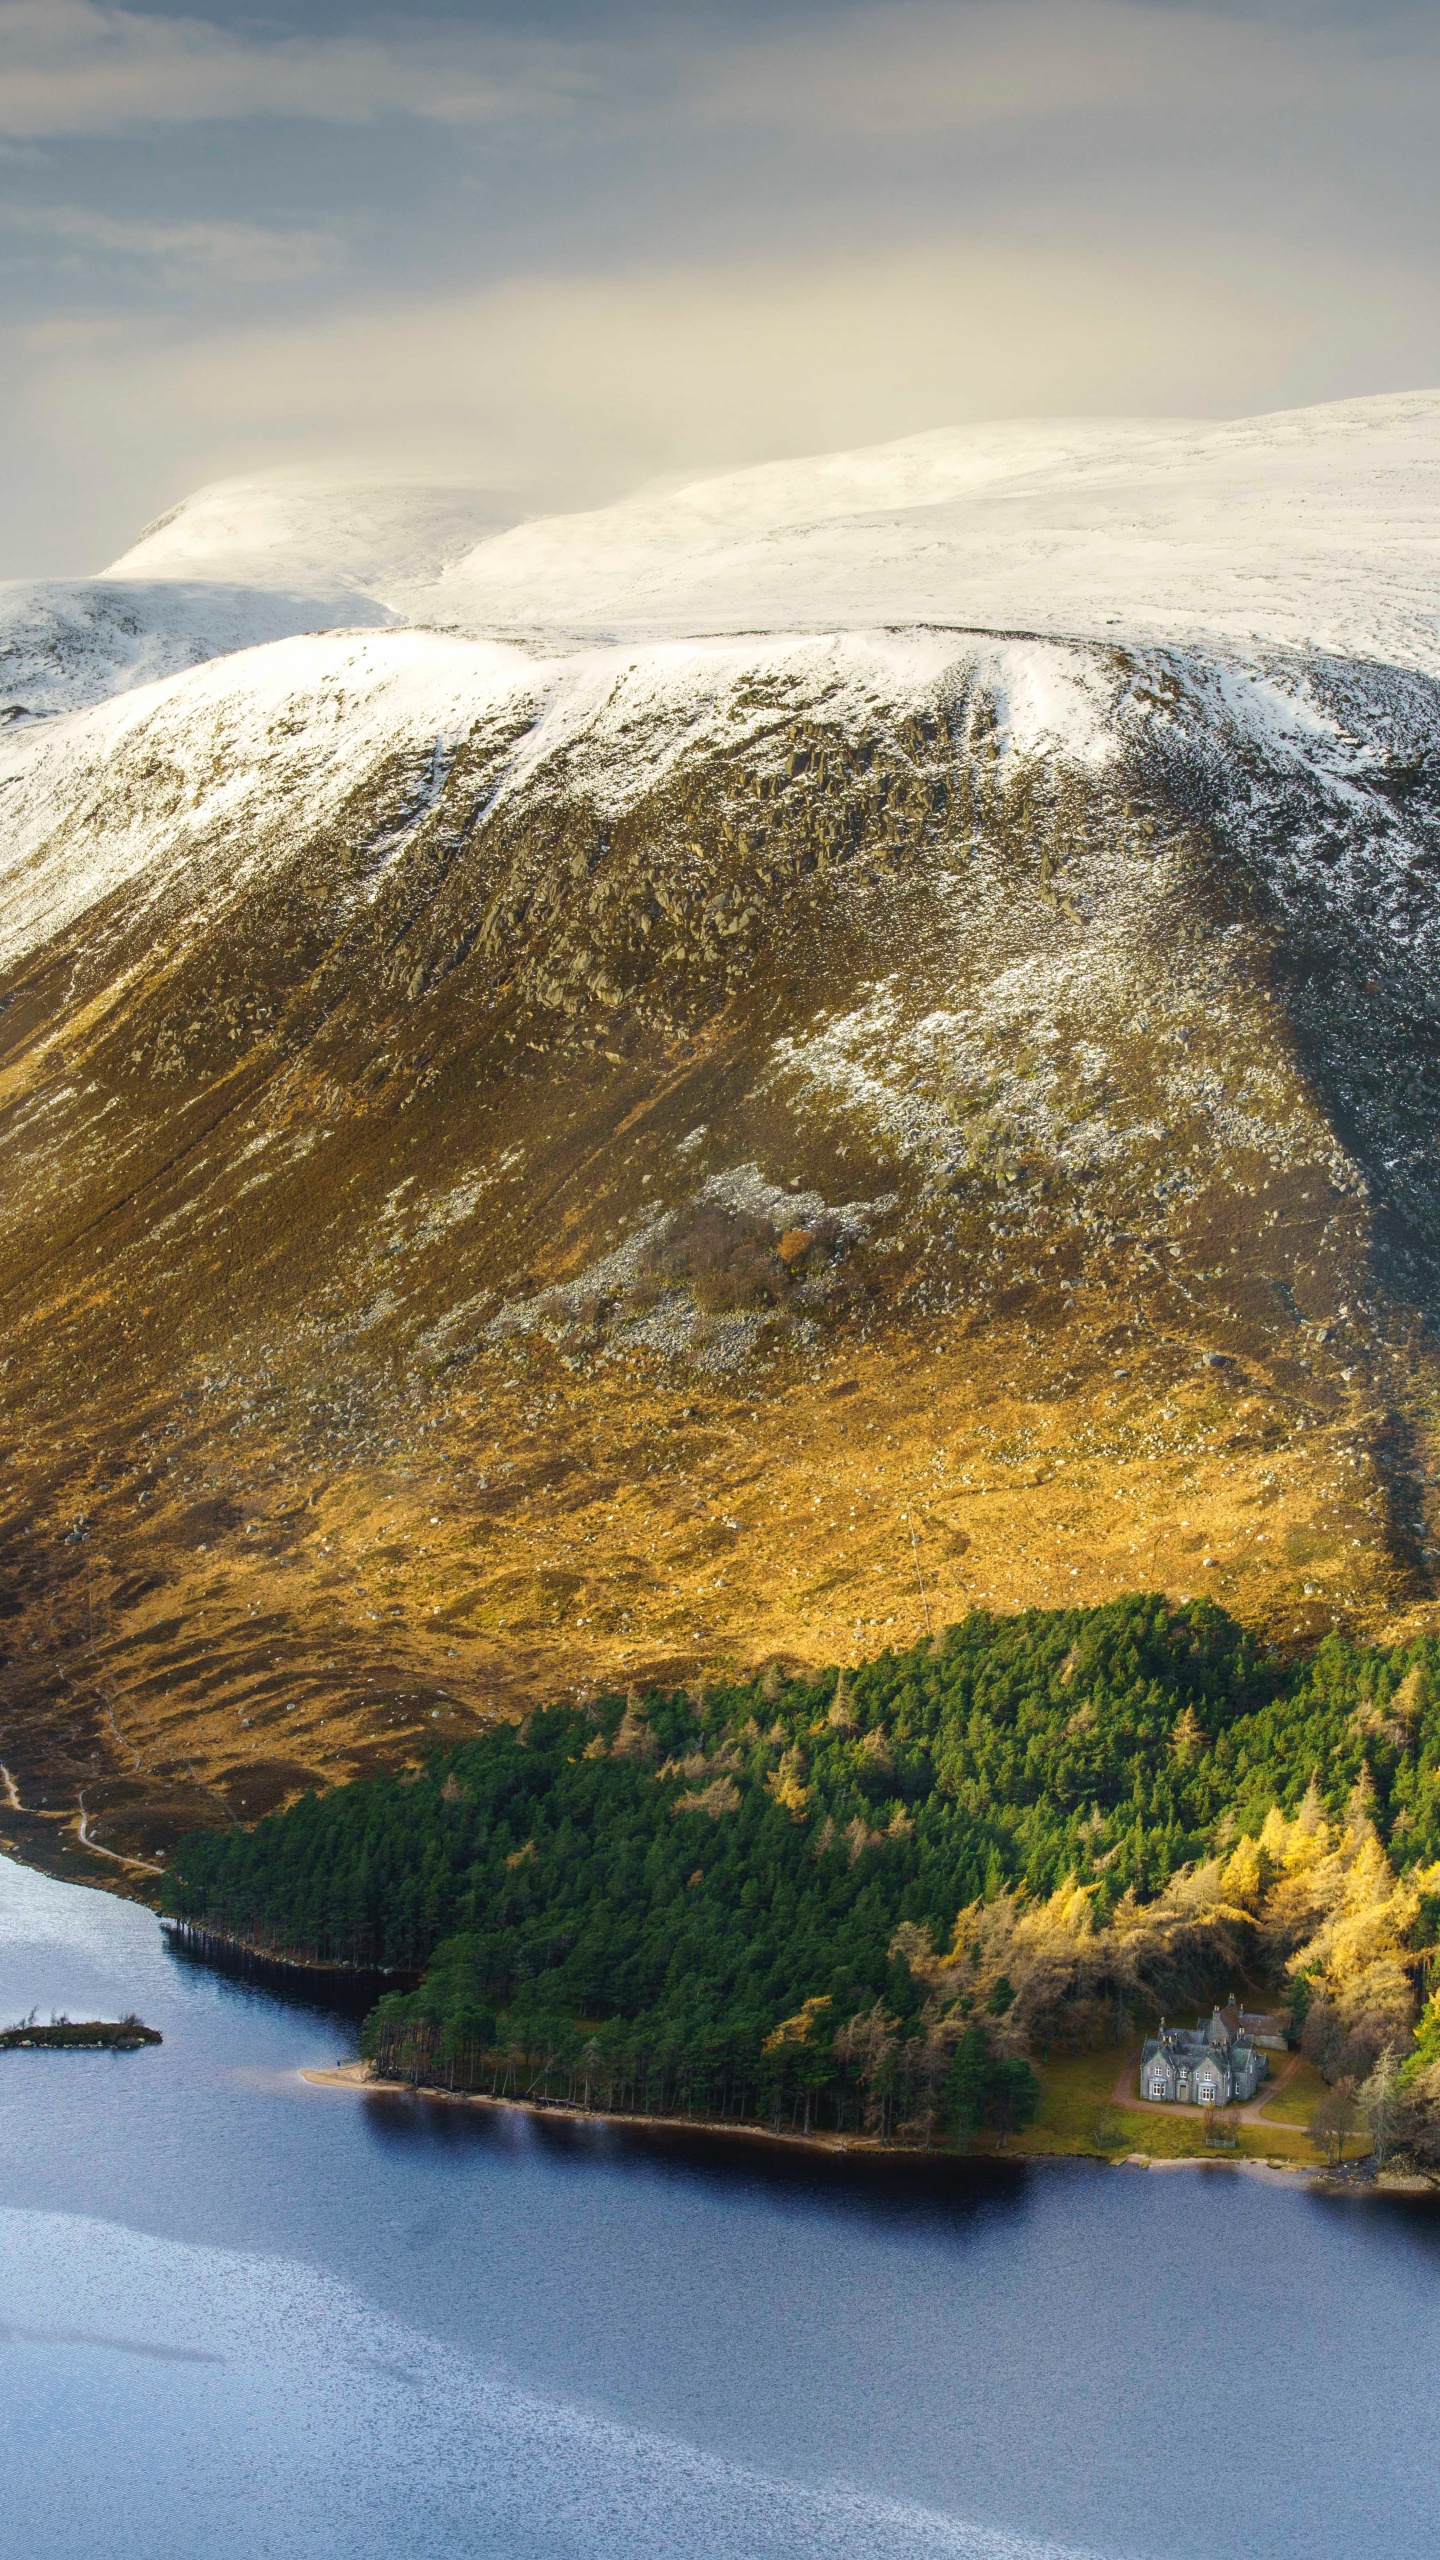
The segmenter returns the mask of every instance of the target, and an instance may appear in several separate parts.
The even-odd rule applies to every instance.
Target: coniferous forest
[[[261,1948],[419,1973],[418,1988],[387,1993],[366,2022],[366,2049],[387,2074],[596,2105],[931,2136],[1023,2124],[1038,2100],[1031,2060],[1055,2044],[1097,2041],[1156,2008],[1202,1998],[1226,1969],[1279,1988],[1320,2067],[1354,2087],[1380,2071],[1411,2092],[1419,2141],[1440,2117],[1440,2012],[1426,2004],[1440,1908],[1440,1640],[1381,1650],[1330,1637],[1304,1660],[1269,1655],[1218,1608],[1136,1595],[1087,1611],[972,1616],[933,1641],[851,1671],[606,1699],[540,1710],[408,1771],[306,1797],[247,1832],[190,1834],[179,1846],[166,1891],[171,1913]]]

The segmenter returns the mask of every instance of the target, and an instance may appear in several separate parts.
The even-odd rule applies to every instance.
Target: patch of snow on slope
[[[853,1117],[936,1183],[978,1175],[1002,1188],[1021,1179],[1033,1155],[1075,1177],[1134,1159],[1138,1149],[1162,1147],[1185,1114],[1206,1121],[1214,1146],[1256,1149],[1301,1136],[1288,1083],[1253,1037],[1223,1081],[1180,1049],[1158,1068],[1164,1107],[1114,1084],[1116,1035],[1145,1021],[1147,1004],[1176,1021],[1201,1000],[1217,1020],[1228,1005],[1222,968],[1203,998],[1192,984],[1163,985],[1137,924],[1133,897],[1116,899],[1101,925],[1067,947],[1027,956],[978,979],[966,974],[951,1003],[918,1009],[915,989],[898,976],[875,983],[855,1005],[773,1043],[770,1083]],[[1331,1160],[1336,1180],[1349,1181],[1352,1169],[1337,1148]],[[1169,1188],[1189,1187],[1190,1175],[1172,1174]]]
[[[1116,718],[1118,689],[1113,671],[1089,653],[1054,645],[1013,642],[972,653],[973,683],[991,698],[998,724],[997,746],[1002,754],[1027,757],[1046,752],[1093,770],[1114,759],[1120,744]]]
[[[571,1326],[590,1324],[603,1301],[625,1298],[648,1273],[658,1292],[653,1303],[611,1310],[615,1319],[603,1344],[589,1341],[586,1354],[613,1361],[641,1348],[665,1359],[686,1359],[717,1375],[743,1366],[772,1316],[773,1308],[742,1308],[703,1315],[685,1281],[654,1281],[655,1260],[688,1213],[709,1206],[757,1218],[779,1234],[828,1222],[834,1247],[846,1252],[865,1236],[875,1218],[894,1206],[894,1195],[831,1206],[817,1190],[790,1190],[772,1183],[752,1160],[712,1174],[686,1202],[647,1211],[619,1244],[575,1277],[527,1299],[508,1302],[484,1326],[485,1337],[497,1343],[540,1332],[563,1346]],[[472,1310],[468,1306],[451,1311],[447,1331]],[[825,1294],[823,1282],[811,1283],[811,1303]],[[809,1339],[813,1329],[802,1316],[798,1339]]]

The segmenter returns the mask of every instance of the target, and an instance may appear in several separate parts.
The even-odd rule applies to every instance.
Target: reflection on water
[[[392,2536],[412,2551],[527,2560],[806,2560],[1017,2560],[1040,2549],[1164,2560],[1265,2553],[1279,2560],[1429,2560],[1434,2548],[1430,2447],[1440,2370],[1440,2218],[1404,2205],[1326,2203],[1222,2169],[1162,2176],[1098,2166],[868,2165],[720,2141],[308,2088],[297,2069],[353,2050],[354,2021],[169,1958],[149,1913],[0,1864],[0,2012],[137,2008],[167,2036],[152,2054],[15,2054],[0,2059],[0,2450],[14,2547],[39,2560],[145,2551],[148,2560],[377,2553]]]

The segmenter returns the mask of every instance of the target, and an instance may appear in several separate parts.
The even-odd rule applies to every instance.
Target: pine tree
[[[1177,1720],[1173,1730],[1171,1747],[1176,1761],[1182,1767],[1187,1767],[1198,1758],[1204,1746],[1205,1736],[1192,1704],[1187,1703]]]

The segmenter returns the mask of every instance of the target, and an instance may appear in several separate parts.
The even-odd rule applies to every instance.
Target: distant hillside
[[[223,493],[120,565],[183,620],[252,550],[334,589],[325,611],[385,625],[299,633],[136,684],[144,627],[86,656],[78,708],[25,714],[0,739],[0,1300],[8,1494],[0,1548],[0,1751],[27,1806],[83,1806],[96,1841],[149,1854],[192,1822],[245,1820],[314,1783],[404,1763],[543,1699],[856,1660],[967,1611],[1100,1602],[1140,1585],[1215,1597],[1268,1641],[1421,1633],[1433,1623],[1434,1320],[1440,1287],[1440,727],[1425,586],[1440,403],[1416,397],[1197,431],[1175,425],[970,431],[751,475],[479,543],[424,490],[352,509]],[[919,571],[960,605],[1000,604],[997,507],[1026,513],[1032,632],[913,627]],[[1240,557],[1241,490],[1276,532],[1269,619],[1227,639],[1222,602],[1261,612]],[[1071,638],[1074,556],[1041,538],[1062,501],[1114,567]],[[692,635],[751,569],[756,623],[832,610],[830,628]],[[594,616],[643,623],[657,577],[692,636],[599,641]],[[1143,557],[1104,531],[1154,483]],[[1313,603],[1315,646],[1283,638]]]

